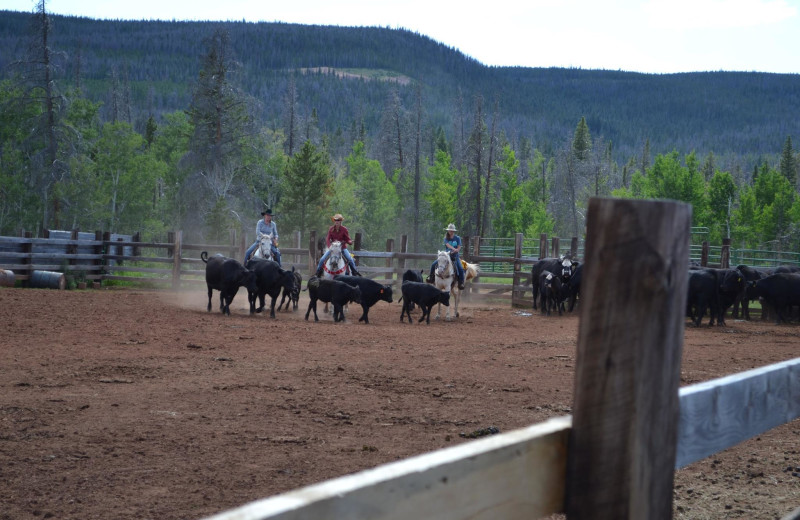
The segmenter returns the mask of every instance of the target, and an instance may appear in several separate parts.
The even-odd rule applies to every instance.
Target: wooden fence
[[[674,470],[713,454],[800,416],[800,358],[679,389],[687,282],[689,207],[683,203],[602,199],[590,199],[585,284],[577,348],[573,415],[407,459],[261,500],[211,517],[215,520],[285,520],[307,518],[390,519],[425,518],[453,519],[533,519],[564,512],[571,519],[671,519]],[[637,262],[621,261],[635,254]]]
[[[232,232],[228,244],[194,244],[184,242],[182,231],[170,232],[165,242],[142,242],[139,235],[114,235],[99,232],[87,233],[74,231],[49,231],[44,238],[34,238],[28,233],[20,237],[0,237],[0,268],[14,271],[17,279],[26,281],[34,270],[59,271],[78,279],[93,281],[117,280],[155,284],[175,288],[203,285],[204,266],[199,257],[201,251],[242,259],[249,243]],[[563,247],[559,237],[548,237],[545,233],[532,240],[519,233],[514,236],[513,250],[503,249],[504,255],[491,254],[496,248],[486,246],[487,238],[463,236],[463,259],[484,267],[483,272],[468,285],[465,300],[476,293],[500,301],[510,301],[511,305],[530,308],[532,304],[530,268],[538,259],[568,253],[575,260],[582,260],[581,245],[577,237],[570,238],[568,247]],[[356,233],[352,253],[362,273],[381,282],[398,284],[405,270],[410,268],[427,270],[436,258],[436,253],[409,253],[407,236],[401,236],[399,248],[393,239],[387,239],[384,251],[368,251],[361,248],[361,234]],[[316,234],[311,232],[306,246],[302,245],[300,233],[294,233],[291,247],[281,247],[284,268],[296,268],[308,276],[314,272],[321,253]],[[705,266],[727,267],[730,259],[730,241],[724,241],[714,264],[710,262],[708,242],[703,242],[690,256]]]

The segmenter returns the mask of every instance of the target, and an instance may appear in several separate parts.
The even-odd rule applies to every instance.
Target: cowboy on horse
[[[247,250],[245,254],[244,265],[247,265],[248,260],[259,245],[259,237],[262,235],[272,235],[272,243],[270,247],[272,256],[279,265],[281,265],[281,255],[278,246],[278,234],[276,224],[272,220],[273,214],[270,208],[261,212],[263,219],[258,221],[256,232],[256,240]]]
[[[448,252],[455,268],[458,281],[458,290],[464,290],[465,274],[459,255],[462,245],[461,237],[455,234],[456,230],[456,226],[452,223],[445,228],[446,233],[444,239],[445,250]],[[427,279],[427,283],[434,283],[434,273],[438,265],[438,259],[431,264],[430,273]]]
[[[330,247],[332,242],[337,241],[341,242],[342,253],[349,265],[351,274],[355,276],[362,276],[357,270],[354,261],[352,257],[347,249],[347,245],[353,243],[349,235],[348,229],[342,225],[343,217],[339,212],[332,217],[333,224],[328,230],[326,238],[326,245],[328,249],[319,261],[318,268],[316,272],[316,277],[322,277],[325,263],[330,255]]]

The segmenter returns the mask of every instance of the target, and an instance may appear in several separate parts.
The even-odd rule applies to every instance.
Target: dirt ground
[[[205,291],[172,292],[124,289],[64,291],[0,288],[0,519],[197,519],[287,490],[466,441],[461,435],[491,426],[506,431],[570,413],[578,317],[526,315],[502,302],[469,301],[457,322],[399,323],[400,304],[380,302],[370,311],[371,325],[358,324],[352,308],[345,324],[334,324],[327,315],[318,323],[303,321],[307,300],[302,298],[298,312],[280,313],[275,321],[264,315],[249,317],[243,292],[234,301],[230,318],[218,313],[216,292],[213,313],[207,313]],[[676,473],[674,518],[779,518],[800,506],[800,421],[795,421]],[[687,328],[681,382],[686,385],[796,357],[800,351],[800,328],[794,325],[728,320],[727,328]]]

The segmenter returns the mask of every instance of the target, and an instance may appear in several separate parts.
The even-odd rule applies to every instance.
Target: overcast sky
[[[52,13],[107,19],[150,20],[218,20],[277,21],[294,23],[353,26],[376,26],[409,29],[457,49],[487,65],[537,67],[567,67],[660,73],[725,70],[800,73],[800,0],[619,0],[612,2],[592,0],[228,0],[47,0],[46,7]],[[0,0],[1,9],[32,12],[36,2],[32,0]]]

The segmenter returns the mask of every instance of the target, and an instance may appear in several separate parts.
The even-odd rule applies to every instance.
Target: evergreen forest
[[[261,211],[271,207],[283,238],[295,231],[325,233],[333,213],[342,213],[352,236],[360,231],[365,249],[382,250],[387,239],[407,234],[411,251],[432,252],[441,247],[444,227],[453,222],[461,235],[499,237],[553,235],[562,237],[583,236],[589,196],[673,199],[692,203],[693,226],[706,227],[711,244],[731,237],[734,247],[800,250],[799,156],[792,141],[800,134],[800,75],[725,71],[660,75],[602,70],[490,67],[427,37],[404,29],[318,26],[278,23],[97,20],[49,14],[42,0],[31,13],[0,11],[0,236],[53,228],[142,234],[145,239],[163,237],[167,230],[182,229],[187,240],[227,242],[231,229],[252,239]]]

